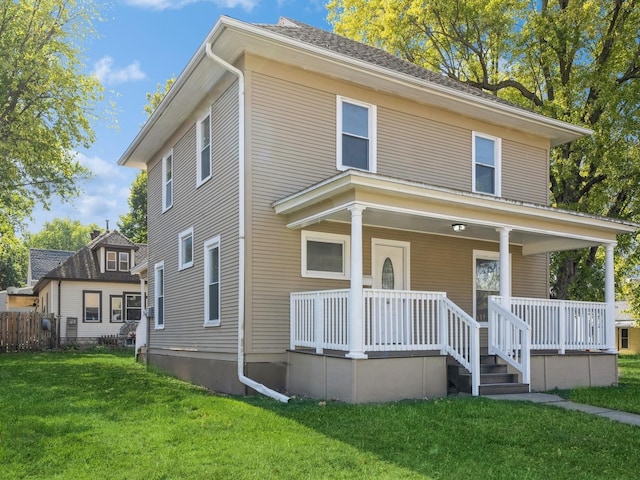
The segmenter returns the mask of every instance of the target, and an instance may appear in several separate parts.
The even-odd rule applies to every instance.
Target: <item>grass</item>
[[[583,388],[557,392],[562,396],[578,403],[582,403],[639,414],[640,414],[640,355],[620,355],[618,360],[619,374],[619,385],[616,387],[605,387]]]
[[[284,405],[263,397],[237,398],[214,395],[202,389],[135,365],[131,357],[104,351],[0,355],[0,478],[13,479],[305,479],[430,479],[493,479],[636,478],[640,465],[638,428],[577,412],[519,402],[501,402],[469,397],[358,406],[298,399]]]

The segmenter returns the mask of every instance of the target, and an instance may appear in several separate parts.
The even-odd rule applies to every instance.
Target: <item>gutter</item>
[[[238,78],[239,126],[239,146],[238,150],[239,158],[239,258],[238,315],[238,378],[240,382],[258,392],[284,403],[288,402],[291,398],[245,376],[244,369],[245,287],[245,182],[244,178],[245,166],[245,110],[244,106],[245,92],[245,82],[243,72],[214,54],[211,47],[211,42],[206,42],[206,53],[209,58]]]

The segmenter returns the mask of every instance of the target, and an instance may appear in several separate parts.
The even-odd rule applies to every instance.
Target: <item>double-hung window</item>
[[[123,272],[125,272],[129,271],[129,253],[127,252],[120,252],[118,253],[119,263],[119,270]]]
[[[346,235],[333,234],[321,232],[302,231],[302,257],[301,261],[302,267],[301,275],[304,277],[309,277],[333,279],[349,279],[350,275],[350,237]]]
[[[93,323],[97,323],[101,322],[101,306],[102,292],[98,291],[93,291],[83,290],[83,318],[84,322]]]
[[[337,101],[337,170],[344,170],[352,168],[376,173],[376,106],[338,96]]]
[[[163,329],[165,325],[164,318],[165,296],[164,262],[159,262],[154,266],[155,276],[155,329]]]
[[[118,295],[119,296],[111,295],[110,298],[110,322],[122,322],[123,320],[122,296]]]
[[[185,269],[193,266],[193,238],[194,236],[193,227],[183,231],[179,235],[179,270]]]
[[[205,259],[204,264],[204,283],[205,311],[204,326],[220,326],[220,297],[221,293],[220,284],[220,237],[217,236],[204,243],[204,255]]]
[[[163,187],[163,211],[167,210],[172,207],[173,201],[173,152],[163,158],[162,165]]]
[[[124,297],[125,299],[125,317],[127,321],[139,321],[141,318],[141,303],[142,299],[141,294],[137,293],[125,293]]]
[[[117,269],[117,252],[113,251],[107,251],[106,254],[106,260],[107,258],[106,266],[106,270],[109,271],[116,271]]]
[[[211,117],[208,113],[204,118],[197,123],[197,156],[198,166],[197,164],[198,175],[197,184],[198,186],[203,183],[211,177],[211,128],[210,121]]]
[[[475,132],[473,132],[472,157],[473,155],[473,191],[497,196],[501,195],[501,139]]]

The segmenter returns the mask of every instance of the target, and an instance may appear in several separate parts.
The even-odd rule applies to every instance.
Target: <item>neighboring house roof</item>
[[[633,328],[636,324],[635,319],[633,315],[629,310],[630,306],[627,301],[615,301],[615,323],[617,327],[629,328]]]
[[[136,264],[146,260],[146,246],[137,245],[117,231],[107,231],[97,236],[86,246],[68,258],[62,263],[50,271],[40,279],[34,288],[35,294],[51,280],[80,280],[114,282],[139,282],[139,278],[129,272],[113,271],[101,272],[98,254],[100,247],[115,247],[121,249],[128,249],[138,251],[143,250],[143,258],[139,260],[136,252]]]
[[[72,251],[60,250],[38,249],[29,249],[29,269],[30,273],[29,284],[32,285],[49,272],[66,260],[76,252]]]

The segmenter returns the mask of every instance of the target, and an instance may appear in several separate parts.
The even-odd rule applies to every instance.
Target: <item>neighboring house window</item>
[[[199,185],[203,183],[211,177],[211,135],[210,114],[209,114],[197,123],[197,143],[198,179],[197,184]]]
[[[349,279],[350,257],[350,237],[346,235],[333,234],[320,232],[302,231],[302,277],[309,277],[335,279]]]
[[[220,326],[220,237],[218,236],[204,243],[204,253],[205,259],[204,264],[204,273],[205,317],[205,326]]]
[[[107,251],[106,253],[107,259],[106,271],[116,271],[117,269],[117,252],[113,251]]]
[[[155,265],[155,328],[160,329],[164,328],[164,317],[165,297],[164,290],[165,292],[164,271],[164,262],[160,262]]]
[[[122,297],[120,296],[115,296],[111,295],[110,298],[110,322],[123,322]]]
[[[125,272],[129,271],[129,253],[127,252],[119,252],[119,270]]]
[[[193,266],[193,227],[184,231],[179,234],[179,270],[185,269]]]
[[[620,349],[628,349],[629,347],[629,329],[627,328],[621,328],[620,331]]]
[[[125,293],[125,319],[128,321],[139,321],[141,318],[141,295],[134,293]]]
[[[337,170],[344,170],[353,168],[376,173],[376,106],[348,99],[338,96],[337,101]]]
[[[501,196],[501,140],[497,138],[475,132],[473,132],[472,156],[473,158],[473,192],[485,193],[497,196]]]
[[[173,164],[172,153],[163,158],[162,166],[163,184],[163,211],[165,211],[171,207],[173,203]]]
[[[89,291],[85,290],[83,293],[83,310],[84,314],[83,316],[84,322],[101,322],[101,302],[102,292],[98,291]]]

